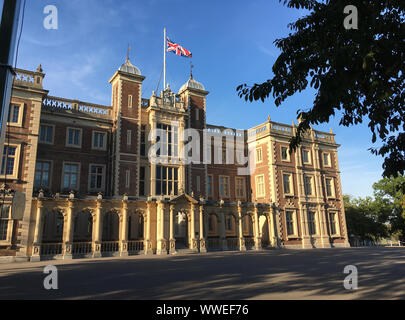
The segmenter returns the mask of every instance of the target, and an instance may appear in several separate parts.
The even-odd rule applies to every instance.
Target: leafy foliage
[[[399,175],[396,177],[384,178],[377,182],[373,185],[374,193],[374,199],[370,197],[354,199],[348,196],[344,196],[344,201],[347,225],[349,235],[354,235],[359,237],[363,240],[376,240],[388,236],[398,236],[401,241],[405,241],[405,196],[403,191],[398,187],[405,184],[405,176]]]
[[[296,112],[301,119],[297,129],[297,135],[290,140],[290,148],[295,149],[300,142],[302,135],[311,125],[328,122],[331,116],[335,116],[339,109],[342,113],[339,125],[349,126],[361,123],[367,119],[374,143],[381,138],[382,147],[370,150],[375,154],[384,156],[384,175],[389,176],[404,173],[405,167],[405,95],[404,91],[405,79],[404,65],[405,57],[405,0],[361,0],[339,1],[325,0],[321,1],[311,0],[278,0],[291,8],[310,10],[309,14],[288,25],[293,32],[288,37],[276,40],[275,45],[282,51],[272,67],[274,77],[265,82],[251,86],[242,83],[237,89],[239,96],[247,101],[260,100],[264,102],[272,94],[277,107],[290,96],[302,91],[309,86],[317,90],[312,106],[303,106]],[[345,16],[344,9],[347,4],[357,6],[359,18],[358,30],[346,30],[343,25]]]

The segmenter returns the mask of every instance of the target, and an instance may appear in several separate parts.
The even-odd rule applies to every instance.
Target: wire
[[[24,24],[25,12],[26,4],[26,0],[24,0],[22,15],[22,20],[21,24],[20,31],[17,44],[15,60],[15,69],[17,65],[17,64],[19,49],[20,42],[22,34]]]
[[[163,65],[162,68],[160,76],[156,90],[156,94],[158,94],[158,91],[162,77],[163,69]],[[163,90],[165,89],[164,87]]]

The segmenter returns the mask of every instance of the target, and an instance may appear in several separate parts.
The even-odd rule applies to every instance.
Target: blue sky
[[[207,119],[208,123],[243,129],[265,122],[269,113],[273,121],[291,124],[298,108],[310,108],[315,92],[310,89],[289,99],[278,109],[271,98],[265,102],[248,103],[237,96],[236,87],[242,83],[260,83],[270,78],[272,65],[279,53],[273,43],[275,39],[289,35],[288,24],[304,13],[284,7],[276,0],[221,0],[190,1],[182,0],[85,0],[31,1],[27,0],[24,27],[19,50],[18,68],[33,70],[41,63],[46,76],[44,85],[51,95],[109,105],[111,98],[111,90],[108,80],[125,60],[128,43],[132,47],[130,59],[146,77],[143,86],[143,97],[148,98],[157,86],[162,69],[163,53],[163,28],[167,27],[168,37],[193,52],[194,78],[203,84],[210,93],[207,98]],[[331,119],[330,123],[315,127],[319,130],[328,131],[331,127],[336,135],[336,141],[340,144],[339,155],[343,192],[355,196],[372,195],[372,183],[380,179],[382,159],[372,155],[366,150],[372,146],[367,124],[351,128],[339,127],[337,119]],[[174,92],[189,78],[190,60],[172,54],[167,55],[167,80]],[[55,5],[58,10],[58,30],[48,30],[43,27],[43,21],[46,16],[43,12],[45,5]]]

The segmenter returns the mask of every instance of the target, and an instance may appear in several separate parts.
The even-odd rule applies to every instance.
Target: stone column
[[[95,211],[93,215],[93,256],[94,258],[101,257],[102,232],[103,228],[102,214],[102,210],[101,201],[97,199],[96,207]]]
[[[150,169],[151,167],[150,176],[150,195],[155,195],[156,193],[156,165],[155,161],[151,161],[151,164]],[[150,129],[152,133],[151,138],[150,146],[156,144],[156,131],[157,127],[156,126],[157,120],[155,115],[155,111],[151,111],[150,124]]]
[[[242,251],[246,251],[245,240],[244,241],[243,230],[243,224],[242,209],[240,201],[239,200],[237,209],[238,211],[238,217],[237,222],[238,220],[238,228],[239,246],[239,250]]]
[[[36,220],[34,237],[33,242],[33,250],[32,255],[30,261],[40,261],[40,251],[42,239],[43,225],[43,201],[38,199],[37,203],[37,207]]]
[[[220,214],[219,212],[220,222],[220,237],[222,244],[222,250],[228,250],[226,237],[225,222],[225,216],[223,211],[221,210]]]
[[[206,241],[204,235],[204,206],[202,205],[200,205],[199,209],[199,224],[200,242],[200,252],[206,253],[207,252],[206,245]]]
[[[158,255],[167,254],[167,241],[164,237],[164,230],[165,224],[164,226],[164,221],[165,203],[161,200],[159,200],[157,206],[157,249],[156,254]]]
[[[169,239],[169,253],[171,254],[175,254],[176,252],[176,241],[174,235],[174,205],[170,205],[169,222],[170,222]]]
[[[120,256],[128,256],[128,204],[126,200],[123,200],[122,205],[122,214],[120,217],[121,230],[120,237]]]
[[[259,217],[257,204],[255,204],[254,209],[254,225],[255,243],[255,250],[260,250],[261,248],[261,239],[259,231]]]
[[[190,240],[190,249],[193,251],[198,252],[198,240],[196,239],[195,232],[195,206],[192,202],[190,205],[190,233],[191,235]]]
[[[67,208],[64,224],[64,237],[63,241],[64,245],[63,256],[64,259],[72,259],[73,234],[74,232],[74,220],[75,216],[73,211],[74,209],[74,204],[73,200],[68,200],[68,210]]]
[[[147,202],[147,210],[145,219],[146,229],[144,245],[144,253],[147,254],[152,254],[153,252],[152,248],[151,233],[151,208],[152,204],[151,202]]]
[[[301,222],[301,230],[302,236],[301,234],[302,240],[302,248],[312,248],[310,234],[309,236],[308,222],[307,218],[308,208],[307,209],[305,205],[303,208],[302,206],[300,210]]]

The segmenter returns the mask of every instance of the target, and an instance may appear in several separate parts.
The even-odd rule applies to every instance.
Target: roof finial
[[[128,43],[127,55],[126,60],[126,62],[129,62],[129,51],[132,49]]]
[[[192,71],[194,67],[194,66],[191,61],[190,59],[190,79],[193,79],[193,71]]]

